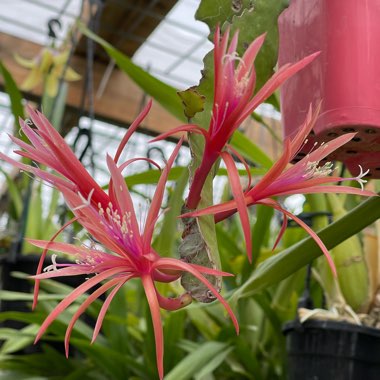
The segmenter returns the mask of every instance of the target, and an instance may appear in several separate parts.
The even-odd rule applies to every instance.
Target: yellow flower
[[[26,91],[30,91],[41,83],[45,84],[45,90],[50,97],[55,97],[58,92],[59,81],[64,71],[65,71],[63,79],[66,81],[75,81],[81,79],[80,75],[70,67],[65,68],[69,55],[69,49],[61,52],[48,48],[43,48],[39,54],[32,59],[26,59],[16,54],[15,55],[15,59],[18,64],[25,68],[30,69],[30,73],[21,85],[22,90]]]

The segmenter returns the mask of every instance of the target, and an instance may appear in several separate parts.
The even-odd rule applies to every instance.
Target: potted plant
[[[353,0],[342,1],[338,0],[291,0],[289,6],[278,18],[279,32],[279,63],[280,65],[319,50],[320,56],[304,70],[297,74],[281,88],[282,110],[286,136],[290,136],[301,121],[310,105],[322,100],[321,112],[308,143],[299,153],[298,160],[310,150],[314,142],[327,142],[333,138],[348,132],[357,132],[351,142],[332,154],[329,159],[343,161],[352,173],[357,173],[359,164],[370,171],[366,176],[373,178],[380,178],[380,112],[378,68],[380,61],[380,51],[378,41],[380,30],[378,20],[380,16],[380,7],[377,0],[369,0],[364,3]]]

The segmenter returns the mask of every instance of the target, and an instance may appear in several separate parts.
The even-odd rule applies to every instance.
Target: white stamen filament
[[[78,192],[78,195],[83,203],[80,205],[74,208],[73,211],[75,211],[83,208],[88,207],[91,205],[91,199],[95,189],[93,188],[89,193],[87,198],[86,200],[80,192]]]
[[[362,178],[369,173],[370,169],[368,169],[364,172],[362,167],[359,163],[360,172],[358,176],[353,178],[352,179],[357,181],[360,185],[361,186],[361,190],[364,190],[364,184],[367,183],[367,180],[363,180]]]
[[[58,270],[57,268],[56,257],[57,259],[57,254],[53,254],[51,258],[52,260],[52,264],[43,269],[44,272],[56,271]]]
[[[314,161],[312,162],[307,162],[305,170],[305,175],[304,173],[303,177],[308,179],[313,178],[321,178],[326,177],[332,173],[333,171],[333,163],[331,162],[327,162],[322,166],[317,166],[319,165],[319,161]]]

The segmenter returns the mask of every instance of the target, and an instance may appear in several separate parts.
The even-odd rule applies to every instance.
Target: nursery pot
[[[286,324],[284,328],[288,357],[288,380],[294,380],[367,380],[380,380],[380,330],[373,328],[343,322],[320,320],[309,320],[302,324],[298,320]]]
[[[294,137],[297,128],[301,125],[311,104],[315,107],[322,100],[321,112],[308,143],[294,160],[299,160],[312,149],[314,142],[325,142],[348,132],[357,132],[356,136],[347,144],[332,154],[328,159],[344,161],[354,176],[359,173],[359,163],[365,169],[370,169],[369,177],[380,178],[380,77],[379,73],[380,63],[380,1],[376,0],[291,0],[289,7],[279,16],[279,66],[296,61],[312,53],[320,51],[320,55],[309,65],[287,81],[281,88],[281,105],[283,117],[285,136]]]

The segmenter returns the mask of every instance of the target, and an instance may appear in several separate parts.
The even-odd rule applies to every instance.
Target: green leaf
[[[194,376],[204,371],[203,370],[206,366],[206,372],[210,372],[210,367],[207,367],[212,360],[219,355],[227,356],[231,349],[228,345],[224,343],[214,342],[207,342],[200,346],[184,359],[171,371],[165,376],[165,380],[179,380],[177,379],[186,380],[190,379]],[[215,362],[212,363],[215,365]]]
[[[322,255],[322,252],[311,237],[309,237],[268,259],[259,266],[245,284],[238,289],[233,295],[234,301],[242,297],[247,297],[266,287],[279,282],[304,266],[314,259]],[[328,249],[333,248],[345,240],[380,218],[380,197],[375,196],[368,199],[352,210],[343,217],[322,230],[318,234]]]
[[[93,33],[82,24],[80,22],[79,28],[86,36],[92,39],[103,47],[109,56],[115,61],[119,68],[127,74],[137,85],[158,102],[169,112],[180,120],[186,122],[186,119],[183,110],[182,102],[177,94],[177,90],[157,79],[141,68],[133,63],[131,59],[116,49],[110,44],[98,36]]]
[[[198,9],[196,13],[196,19],[205,23],[209,26],[212,31],[218,24],[223,25],[224,22],[228,22],[231,23],[233,16],[239,16],[246,10],[252,11],[253,4],[252,0],[239,0],[235,1],[227,0],[202,0]]]
[[[106,347],[95,344],[92,345],[87,341],[75,338],[71,340],[71,344],[82,351],[86,356],[94,361],[100,369],[109,375],[111,379],[118,380],[125,380],[125,370],[128,369],[138,375],[143,379],[146,379],[145,367],[134,358],[111,348]]]
[[[24,293],[11,291],[4,290],[0,290],[0,300],[11,301],[33,301],[33,294]],[[61,300],[67,295],[63,294],[40,294],[39,296],[39,300],[43,301],[44,300]]]
[[[205,338],[209,339],[213,339],[219,333],[220,329],[219,325],[215,321],[211,316],[207,313],[206,308],[197,306],[190,306],[186,308],[187,313],[193,324]]]
[[[24,118],[24,111],[22,103],[22,96],[12,76],[2,62],[0,62],[0,73],[3,77],[4,81],[5,92],[9,95],[11,104],[11,109],[13,114],[15,118],[15,123],[18,129],[20,128],[19,121],[19,117]],[[20,137],[24,140],[27,140],[25,136]]]
[[[215,370],[222,364],[233,349],[233,347],[229,347],[219,353],[216,354],[208,363],[204,365],[194,378],[196,380],[203,380],[208,376],[212,374],[214,370]]]
[[[186,329],[185,319],[186,319],[186,310],[179,310],[179,311],[170,313],[165,319],[164,332],[164,342],[165,346],[164,351],[165,353],[164,358],[164,362],[165,372],[167,372],[175,366],[184,356],[182,351],[178,349],[178,342],[185,337],[184,336]]]
[[[0,352],[2,354],[8,354],[16,352],[30,345],[34,340],[40,326],[32,324],[25,327],[19,330],[14,330],[14,334],[8,335],[5,341],[1,347]],[[4,339],[4,335],[0,338]],[[1,336],[1,330],[0,333]]]
[[[6,172],[1,169],[0,168],[1,174],[2,172],[5,177],[9,196],[15,211],[15,219],[17,219],[21,217],[21,215],[23,207],[23,201],[21,193],[16,183]]]

